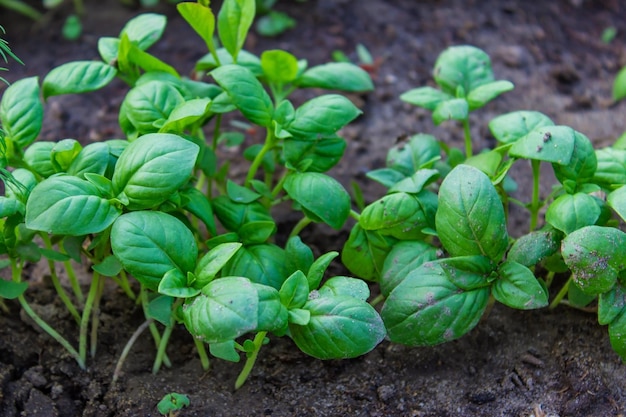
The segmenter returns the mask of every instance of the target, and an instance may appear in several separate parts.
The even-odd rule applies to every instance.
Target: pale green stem
[[[210,366],[210,362],[206,350],[204,343],[200,340],[199,340],[194,337],[193,339],[200,359],[203,370],[208,371]]]
[[[172,314],[169,325],[165,329],[158,347],[157,354],[153,365],[152,372],[154,374],[158,373],[161,367],[164,358],[166,354],[166,349],[169,342],[170,337],[175,325],[175,319],[173,314]],[[176,311],[177,307],[181,305],[183,299],[177,299],[172,307],[172,311]]]
[[[540,185],[540,161],[536,160],[531,160],[532,173],[533,177],[533,185],[531,205],[530,209],[531,213],[530,224],[530,231],[534,231],[538,223],[539,207],[540,203],[539,199]]]
[[[81,318],[79,313],[60,283],[56,270],[55,264],[53,260],[47,259],[49,269],[52,283],[57,293],[69,312],[73,316],[77,323],[80,323]],[[52,250],[52,245],[49,236],[46,234],[41,234],[42,239],[47,249]]]
[[[137,328],[125,346],[119,358],[114,371],[112,381],[114,384],[118,378],[124,363],[132,347],[138,338],[149,325],[153,323],[153,319],[148,319]]]
[[[27,315],[43,330],[66,349],[66,350],[77,362],[81,369],[85,369],[85,362],[81,357],[78,351],[62,336],[39,316],[30,306],[23,295],[18,296],[18,300],[22,308]],[[21,282],[21,277],[22,267],[17,265],[14,260],[11,260],[12,264],[12,278],[14,282]]]
[[[76,298],[78,302],[82,305],[84,302],[84,295],[80,287],[76,274],[70,260],[64,262],[64,266],[67,273],[70,284]]]
[[[464,135],[465,144],[466,158],[470,158],[473,154],[471,133],[469,123],[469,119],[464,119],[462,122],[463,125]]]
[[[297,236],[298,236],[301,231],[312,222],[312,220],[305,216],[295,225],[290,234],[289,237],[290,238]]]
[[[92,280],[80,323],[79,344],[79,350],[80,356],[83,361],[86,361],[87,351],[87,337],[91,313],[97,296],[101,278],[99,272],[93,271]]]
[[[264,157],[275,145],[274,137],[271,129],[267,129],[267,132],[265,142],[263,146],[255,158],[252,162],[250,169],[246,177],[245,181],[244,186],[249,187],[250,183],[255,177],[258,170],[262,163]]]
[[[379,295],[370,301],[370,305],[374,307],[385,300],[385,298],[383,294],[379,294]]]
[[[95,358],[97,348],[98,330],[99,326],[100,308],[100,302],[103,294],[105,281],[104,279],[100,279],[95,300],[94,301],[92,320],[91,334],[90,353],[92,358]]]
[[[157,327],[155,323],[151,322],[149,326],[149,329],[155,343],[155,347],[158,349],[160,345],[161,341],[161,336]],[[142,308],[144,312],[144,316],[147,318],[149,317],[148,310],[148,304],[147,293],[142,285],[140,291],[140,297],[142,304]],[[163,362],[167,367],[171,367],[171,363],[166,354],[163,358]]]
[[[549,309],[555,309],[560,303],[567,294],[569,289],[569,285],[570,285],[572,281],[572,277],[570,276],[567,281],[560,290],[552,301],[549,306]]]
[[[241,388],[246,381],[257,360],[258,354],[263,344],[263,342],[266,336],[267,332],[264,331],[257,333],[253,341],[254,345],[254,351],[247,354],[247,359],[245,364],[235,383],[235,389]]]

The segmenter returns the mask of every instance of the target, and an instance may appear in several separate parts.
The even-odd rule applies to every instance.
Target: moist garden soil
[[[35,327],[14,302],[9,302],[10,314],[0,314],[0,417],[27,416],[158,416],[156,404],[168,392],[186,393],[192,402],[179,416],[626,416],[626,368],[610,347],[606,328],[599,326],[594,314],[561,306],[553,310],[514,311],[497,304],[472,332],[458,340],[435,347],[411,348],[385,342],[361,358],[339,361],[319,361],[302,354],[290,340],[274,338],[265,346],[247,383],[237,392],[232,387],[242,365],[213,359],[209,373],[202,370],[191,339],[182,326],[175,330],[168,352],[173,365],[154,375],[150,372],[156,348],[146,332],[133,347],[117,384],[110,383],[115,364],[128,338],[144,320],[140,309],[112,285],[102,300],[98,351],[85,372],[50,338]],[[462,132],[453,122],[434,128],[429,114],[398,100],[401,92],[431,83],[431,70],[439,53],[450,45],[471,44],[484,49],[492,58],[496,78],[513,81],[516,87],[470,117],[478,148],[494,145],[486,125],[493,116],[515,110],[536,110],[587,135],[597,147],[609,145],[626,129],[626,103],[612,103],[611,88],[616,72],[626,64],[626,4],[620,0],[534,2],[523,0],[375,0],[353,1],[310,0],[305,2],[279,1],[277,7],[297,20],[297,27],[274,39],[251,35],[245,48],[256,53],[278,47],[316,64],[328,62],[336,49],[356,60],[355,47],[362,42],[375,58],[375,92],[352,97],[365,114],[342,132],[349,143],[344,160],[331,172],[347,186],[355,179],[363,189],[368,202],[380,197],[384,190],[363,177],[368,170],[383,167],[388,148],[413,133],[431,133],[453,146],[462,146]],[[143,10],[128,8],[113,0],[87,1],[83,35],[77,43],[63,40],[60,27],[69,8],[47,15],[44,23],[36,25],[11,12],[0,10],[0,19],[14,52],[27,64],[23,67],[12,63],[5,77],[12,82],[26,76],[45,76],[51,68],[71,60],[98,59],[97,41],[100,36],[116,36],[126,21]],[[117,82],[96,93],[51,98],[47,104],[42,140],[77,139],[84,143],[121,136],[116,114],[127,87]],[[205,51],[203,42],[188,28],[172,6],[163,4],[155,10],[169,16],[168,29],[151,51],[187,74]],[[79,332],[70,315],[66,313],[47,278],[45,269],[35,264],[27,270],[31,284],[25,296],[39,313],[70,339]],[[319,251],[339,250],[348,234],[311,226],[303,237]],[[511,213],[512,234],[522,235],[528,226],[527,214],[519,209]],[[528,198],[530,186],[527,171],[517,168],[520,198]],[[609,43],[602,42],[602,32],[609,27],[617,28],[617,37]]]

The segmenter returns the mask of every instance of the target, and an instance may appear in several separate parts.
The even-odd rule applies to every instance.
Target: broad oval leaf
[[[296,109],[293,121],[284,128],[295,137],[303,139],[312,139],[322,136],[328,136],[334,134],[340,129],[359,116],[361,112],[350,100],[343,96],[335,94],[327,94],[311,99]]]
[[[433,111],[432,116],[435,125],[439,125],[443,122],[450,120],[455,120],[459,121],[466,120],[469,116],[469,111],[470,111],[468,103],[465,98],[455,98],[440,102]]]
[[[301,308],[307,301],[309,294],[309,284],[306,276],[303,271],[298,270],[289,276],[282,285],[279,292],[281,303],[288,309]]]
[[[261,126],[268,127],[271,125],[274,109],[272,101],[270,97],[255,76],[251,71],[241,66],[231,64],[219,67],[212,71],[211,75],[215,80],[226,92],[233,103],[249,121]]]
[[[352,229],[348,239],[344,245],[341,254],[342,263],[354,274],[363,279],[374,281],[379,281],[381,276],[383,266],[386,257],[393,245],[394,239],[382,235],[376,231],[369,231],[365,230],[357,223]]]
[[[502,81],[495,81],[483,84],[470,91],[467,97],[468,104],[471,111],[481,108],[496,97],[505,92],[513,90],[514,86],[510,81],[500,80]]]
[[[184,99],[181,93],[174,87],[167,83],[159,81],[151,81],[149,82],[140,84],[131,89],[126,96],[123,103],[124,107],[124,115],[130,122],[134,128],[139,134],[154,133],[158,132],[161,127],[166,124],[174,110],[184,103]]]
[[[545,216],[546,222],[556,229],[568,234],[585,226],[589,226],[595,224],[601,214],[601,209],[592,196],[584,193],[578,193],[574,194],[563,194],[550,204]]]
[[[200,289],[189,286],[187,276],[178,269],[173,269],[167,272],[166,272],[162,279],[159,283],[158,288],[159,293],[167,296],[179,298],[190,298],[197,295],[201,292]]]
[[[402,241],[393,246],[384,261],[380,282],[380,291],[386,298],[396,286],[397,287],[412,270],[416,269],[425,263],[437,259],[437,249],[433,246],[427,243],[420,241]]]
[[[475,327],[484,312],[488,302],[490,291],[488,286],[465,292],[448,280],[442,266],[435,262],[424,265],[408,274],[405,279],[393,290],[385,302],[381,311],[381,315],[387,329],[389,339],[394,342],[414,346],[427,346],[447,342],[458,338],[465,334]]]
[[[421,231],[425,228],[432,228],[434,225],[417,197],[408,193],[400,192],[389,194],[365,207],[359,218],[359,224],[366,230],[374,230],[384,235],[388,235],[400,240],[413,240],[422,239],[425,234]]]
[[[130,41],[137,45],[142,50],[146,50],[157,41],[159,40],[163,33],[168,19],[163,15],[152,13],[145,13],[139,15],[128,21],[120,33],[119,38],[122,38],[125,34]]]
[[[214,211],[221,224],[228,230],[237,232],[247,223],[262,221],[265,222],[272,222],[273,220],[267,208],[257,201],[245,204],[232,201],[228,196],[224,195],[214,198],[211,203]]]
[[[598,321],[600,325],[606,325],[611,323],[618,315],[626,310],[626,286],[618,282],[610,291],[603,293],[598,296]]]
[[[46,178],[54,174],[56,171],[52,163],[51,154],[56,143],[49,141],[39,141],[34,143],[25,150],[24,155],[24,160],[29,166],[33,170],[39,175]]]
[[[204,41],[210,51],[214,51],[214,40],[213,40],[215,28],[215,17],[210,7],[204,6],[203,4],[191,2],[184,2],[177,4],[177,10],[181,15],[194,30]]]
[[[546,289],[540,283],[534,275],[532,271],[525,266],[512,261],[506,261],[499,266],[498,271],[499,276],[494,283],[492,287],[492,294],[496,300],[510,307],[518,309],[535,309],[544,307],[548,305],[548,294]]]
[[[574,145],[570,161],[566,164],[553,164],[554,173],[559,182],[563,183],[567,180],[571,180],[579,184],[584,184],[589,182],[594,176],[597,166],[597,160],[595,151],[591,142],[584,134],[574,131]]]
[[[72,160],[70,165],[67,170],[68,174],[82,178],[84,178],[84,173],[93,173],[103,175],[105,174],[109,166],[110,152],[110,146],[106,143],[99,142],[95,143],[92,143],[81,149],[79,154]]]
[[[391,148],[387,154],[386,163],[388,167],[401,172],[405,176],[411,176],[417,171],[422,168],[431,168],[435,161],[441,158],[441,147],[434,136],[425,134],[418,134],[410,137],[407,143],[401,143]]]
[[[258,244],[240,248],[236,253],[222,270],[223,275],[238,276],[243,276],[249,278],[252,282],[270,286],[279,290],[289,275],[286,266],[286,257],[283,249],[273,244]]]
[[[225,0],[222,5],[218,14],[218,21],[217,21],[220,40],[225,49],[228,51],[235,61],[245,41],[249,29],[254,19],[255,15],[256,5],[255,0]]]
[[[182,315],[186,327],[191,334],[207,343],[217,343],[235,339],[249,332],[256,330],[258,323],[259,295],[255,286],[249,279],[241,277],[226,277],[211,282],[202,290],[202,294],[197,297],[190,303],[183,306]]]
[[[139,211],[122,215],[114,223],[111,232],[111,246],[114,254],[127,271],[146,287],[156,291],[161,280],[167,272],[173,269],[177,269],[182,272],[184,276],[195,268],[198,250],[193,234],[181,221],[166,213],[153,211]]]
[[[439,206],[435,219],[438,236],[446,250],[453,256],[484,255],[497,262],[501,259],[508,246],[508,236],[504,211],[502,204],[497,192],[487,176],[478,169],[465,165],[459,165],[450,172],[441,185],[439,193]]]
[[[571,128],[567,126],[542,126],[534,129],[524,136],[514,142],[509,151],[509,155],[518,158],[543,161],[564,165],[569,164],[572,158],[576,141],[576,132]]]
[[[99,190],[89,182],[72,176],[56,176],[47,179],[38,184],[31,192],[26,207],[26,224],[29,229],[42,231],[54,234],[78,236],[101,232],[112,224],[122,211],[100,195]]]
[[[95,91],[109,84],[115,78],[117,71],[114,67],[105,63],[96,61],[76,61],[67,63],[55,68],[47,74],[43,81],[43,95],[44,99],[56,95],[80,93]]]
[[[128,208],[132,210],[146,209],[154,207],[164,202],[190,178],[199,150],[197,145],[176,135],[161,133],[144,135],[128,145],[119,157],[112,180],[114,189],[117,194],[123,194],[129,201]]]
[[[356,65],[349,63],[338,62],[336,63],[329,63],[317,66],[307,69],[297,81],[297,85],[302,88],[319,88],[344,91],[349,92],[360,92],[371,91],[374,87],[371,78],[367,72]]]
[[[310,300],[305,304],[304,309],[310,311],[311,315],[309,322],[305,326],[289,323],[290,336],[301,350],[307,354],[319,359],[332,359],[353,358],[369,352],[381,342],[385,336],[385,330],[383,322],[374,308],[366,302],[350,296],[328,296]]]
[[[596,150],[597,167],[592,182],[606,188],[610,189],[617,185],[621,186],[626,183],[626,150],[609,147]]]
[[[517,111],[501,115],[493,119],[489,123],[489,128],[491,132],[498,141],[502,143],[511,143],[526,135],[535,129],[554,125],[551,119],[543,113],[535,111]]]
[[[548,230],[534,231],[521,237],[515,241],[507,255],[507,260],[514,261],[528,267],[533,267],[546,258],[554,254],[559,250],[561,241],[563,237],[561,232],[551,228]]]
[[[198,261],[194,273],[196,279],[193,285],[197,288],[202,288],[216,277],[218,273],[228,262],[242,246],[242,244],[238,242],[231,242],[229,243],[222,243],[213,248]]]
[[[573,232],[563,239],[561,248],[563,259],[572,272],[572,277],[575,283],[587,294],[599,294],[609,291],[615,285],[619,272],[626,268],[626,234],[618,229],[609,227],[593,226],[587,226]]]
[[[293,173],[287,177],[284,184],[284,188],[290,197],[304,208],[308,217],[311,212],[314,216],[312,220],[322,221],[336,229],[340,229],[348,218],[350,212],[351,206],[350,196],[340,183],[331,177],[324,174],[311,172]]]
[[[622,311],[622,312],[614,321],[609,324],[608,329],[611,345],[613,349],[620,357],[622,361],[626,362],[626,311]]]
[[[344,296],[349,296],[366,302],[370,295],[370,290],[368,284],[363,280],[355,278],[343,276],[336,276],[328,279],[318,291],[317,296],[321,297]]]
[[[261,58],[261,65],[264,75],[268,81],[278,83],[288,83],[293,81],[298,75],[298,62],[296,57],[286,51],[280,50],[267,50],[262,53]]]
[[[265,285],[255,283],[254,285],[257,291],[259,300],[258,317],[258,321],[256,331],[267,331],[274,332],[281,336],[287,329],[289,313],[287,309],[281,302],[279,291],[272,287]]]
[[[43,121],[43,106],[40,99],[40,89],[37,77],[30,77],[17,81],[9,86],[4,93],[0,102],[0,121],[5,134],[18,148],[23,148],[35,141],[41,129]]]
[[[433,112],[439,104],[443,102],[454,98],[455,97],[438,89],[429,86],[425,86],[407,91],[400,96],[400,99],[413,105],[424,108]]]
[[[441,53],[437,59],[433,73],[434,78],[437,84],[447,93],[456,96],[459,87],[466,95],[478,87],[493,81],[494,77],[491,65],[491,60],[487,53],[476,47],[467,45],[449,47]]]
[[[346,148],[346,140],[337,136],[325,137],[312,140],[304,140],[290,139],[283,142],[283,154],[287,168],[292,168],[301,172],[326,172],[338,163],[341,159]]]

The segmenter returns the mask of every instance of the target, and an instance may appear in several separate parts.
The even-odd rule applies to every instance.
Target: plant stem
[[[94,301],[92,320],[91,334],[90,351],[91,357],[94,358],[96,354],[99,323],[100,307],[100,302],[103,294],[105,281],[104,279],[100,279],[95,300]]]
[[[262,163],[264,156],[275,146],[275,142],[272,128],[267,130],[265,142],[263,146],[252,162],[244,183],[244,186],[249,187],[250,183],[255,177],[258,170]]]
[[[122,269],[120,272],[120,278],[115,280],[116,282],[128,297],[133,301],[137,299],[136,295],[130,286],[126,272]]]
[[[70,285],[79,304],[84,304],[84,295],[80,287],[76,274],[70,260],[64,262],[64,266],[67,273]]]
[[[10,311],[5,302],[4,303],[4,299],[0,298],[0,310],[1,310],[6,314],[10,313]]]
[[[76,360],[81,369],[86,369],[85,362],[81,357],[79,353],[69,342],[47,323],[30,307],[23,294],[18,296],[18,300],[23,310],[39,327],[64,347],[69,354]],[[14,259],[11,259],[12,280],[15,282],[21,282],[21,278],[23,266],[18,264]]]
[[[200,340],[199,340],[194,337],[193,339],[200,359],[203,370],[208,371],[210,366],[209,357],[208,357],[204,343]]]
[[[313,221],[306,216],[301,219],[298,222],[294,227],[291,232],[288,238],[291,238],[295,236],[298,236],[301,231]]]
[[[360,214],[354,210],[350,210],[350,216],[355,220],[358,222],[360,218]]]
[[[87,336],[91,314],[97,295],[100,284],[100,275],[98,272],[94,271],[89,291],[81,319],[79,337],[79,348],[80,356],[83,361],[86,361],[87,351]]]
[[[153,319],[148,319],[138,327],[133,334],[126,344],[120,356],[116,365],[112,380],[113,383],[115,383],[119,377],[123,364],[127,357],[132,347],[139,337],[143,332],[147,328],[153,323]]]
[[[69,312],[73,316],[77,323],[80,323],[81,318],[79,313],[75,306],[72,302],[60,283],[56,270],[55,262],[51,259],[47,259],[51,280],[54,287],[57,293]],[[50,239],[48,235],[42,232],[41,237],[44,242],[46,249],[52,250],[52,244]]]
[[[260,350],[263,344],[263,342],[266,336],[267,332],[263,331],[258,333],[257,334],[253,341],[255,347],[254,351],[247,353],[247,359],[245,364],[235,383],[235,389],[239,389],[246,381],[250,373],[254,366]]]
[[[559,305],[561,301],[565,296],[568,292],[572,279],[571,275],[567,281],[560,290],[555,297],[549,306],[549,309],[554,309]]]
[[[469,118],[462,120],[462,123],[464,132],[465,148],[466,154],[466,158],[467,158],[471,157],[473,153],[471,133],[469,123]]]
[[[370,301],[370,305],[374,307],[385,300],[385,298],[383,294],[380,294]]]
[[[166,349],[169,342],[169,339],[174,328],[175,323],[175,319],[173,314],[172,314],[169,325],[165,329],[162,336],[161,340],[158,346],[157,354],[153,365],[152,372],[154,374],[158,373],[163,362],[163,359],[166,354]],[[176,310],[178,306],[180,306],[183,300],[179,298],[175,302],[172,307],[172,311]]]
[[[149,329],[155,343],[155,347],[158,349],[160,345],[161,341],[161,336],[157,327],[155,323],[151,322],[149,326]],[[149,317],[148,310],[148,304],[147,293],[142,285],[140,291],[140,299],[142,304],[142,308],[144,312],[144,316],[147,318]],[[168,368],[172,365],[166,354],[163,358],[163,362]]]
[[[536,160],[531,160],[532,173],[533,177],[533,183],[532,198],[530,210],[531,212],[530,227],[530,231],[533,231],[537,226],[538,221],[539,205],[539,196],[540,186],[539,182],[540,174],[540,161]]]

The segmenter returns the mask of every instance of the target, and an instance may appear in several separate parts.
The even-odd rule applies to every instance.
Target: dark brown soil
[[[146,333],[133,348],[118,383],[111,384],[112,373],[125,342],[144,320],[141,310],[113,287],[103,298],[98,353],[83,372],[58,345],[29,322],[17,303],[9,302],[10,314],[0,314],[0,416],[155,416],[158,399],[173,391],[188,394],[192,404],[180,416],[593,416],[622,416],[626,414],[626,368],[610,347],[606,329],[598,325],[594,315],[566,308],[527,312],[514,311],[497,305],[475,330],[459,340],[431,348],[409,348],[384,342],[367,356],[347,361],[318,361],[300,353],[288,339],[274,339],[264,348],[247,384],[236,392],[232,387],[242,365],[213,360],[210,372],[203,372],[185,328],[176,328],[168,353],[174,365],[153,376],[150,371],[156,349]],[[360,99],[365,115],[343,132],[350,143],[344,162],[332,172],[345,184],[355,177],[363,185],[368,202],[378,197],[383,189],[362,178],[366,171],[383,166],[387,149],[402,135],[425,132],[458,146],[463,141],[457,125],[449,124],[434,128],[427,113],[401,102],[398,97],[404,91],[431,82],[430,70],[440,51],[453,44],[473,44],[490,53],[497,78],[512,80],[517,87],[471,117],[474,134],[485,145],[491,144],[486,122],[499,113],[523,109],[537,110],[587,135],[597,146],[608,145],[626,129],[626,103],[611,103],[611,86],[616,72],[626,64],[626,5],[620,0],[531,2],[524,0],[377,0],[351,1],[311,0],[307,2],[279,2],[277,8],[286,11],[299,22],[297,28],[277,38],[250,37],[247,48],[255,52],[282,47],[315,65],[329,61],[333,50],[339,49],[354,57],[355,46],[362,42],[381,63],[375,75],[376,91]],[[4,75],[10,82],[29,75],[44,76],[53,67],[68,61],[97,58],[97,38],[116,35],[127,20],[141,11],[127,9],[112,1],[88,2],[84,34],[79,42],[67,42],[59,35],[63,12],[49,16],[47,25],[34,26],[19,16],[1,9],[0,19],[15,53],[27,64],[24,68],[13,63]],[[116,113],[126,88],[120,83],[115,83],[98,93],[54,98],[47,103],[43,140],[57,140],[71,136],[85,142],[120,136]],[[164,38],[151,51],[184,72],[192,70],[194,61],[205,53],[204,45],[168,5],[156,9],[170,17]],[[79,329],[62,307],[41,269],[31,268],[31,286],[26,295],[40,314],[73,341]],[[327,236],[324,228],[310,230],[306,237],[322,251],[339,249],[344,235]],[[600,41],[603,30],[611,25],[619,32],[609,45]],[[520,195],[528,196],[524,170],[519,168]],[[527,228],[525,213],[518,211],[513,224]]]

